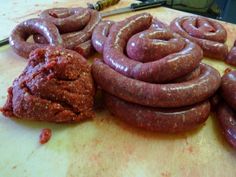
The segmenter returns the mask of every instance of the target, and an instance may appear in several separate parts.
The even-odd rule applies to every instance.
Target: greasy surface
[[[205,101],[196,105],[174,109],[168,108],[169,109],[153,108],[147,107],[127,102],[109,94],[105,93],[105,102],[106,106],[111,113],[115,116],[126,122],[132,126],[134,126],[145,129],[148,131],[152,131],[168,133],[172,133],[183,132],[191,130],[203,124],[207,119],[210,113],[210,105],[209,101]]]
[[[215,118],[211,115],[204,126],[194,131],[177,135],[166,135],[147,132],[135,129],[122,122],[110,115],[107,111],[97,110],[95,119],[80,124],[68,125],[59,125],[7,119],[2,115],[0,115],[0,139],[2,143],[0,147],[0,176],[15,177],[20,175],[24,177],[29,177],[37,175],[39,177],[58,176],[56,177],[94,177],[98,176],[107,177],[118,177],[122,176],[131,177],[135,176],[144,177],[235,177],[236,152],[226,143],[220,132],[220,129]],[[78,0],[60,0],[62,3],[55,1],[39,0],[23,2],[18,0],[11,1],[6,1],[3,5],[12,3],[12,5],[6,13],[4,11],[7,7],[2,9],[0,16],[2,24],[6,24],[0,31],[0,35],[8,35],[16,22],[22,20],[15,16],[25,16],[24,19],[33,17],[25,15],[32,13],[36,14],[37,10],[51,7],[78,6]],[[0,48],[0,105],[3,105],[6,99],[7,88],[11,85],[13,80],[20,74],[26,65],[26,61],[17,56],[8,46]],[[174,18],[180,15],[185,15],[187,14],[164,8],[159,8],[146,11],[158,17],[163,21],[168,23]],[[39,145],[38,139],[42,128],[51,128],[53,133],[50,141],[42,146]],[[227,43],[231,47],[236,37],[236,26],[228,23],[222,23],[229,33]],[[203,62],[210,64],[219,70],[221,74],[229,66],[221,61],[204,59]],[[108,18],[112,20],[120,20],[133,14],[130,13]],[[127,5],[131,0],[121,0],[118,6],[112,7],[110,9]],[[79,2],[83,7],[88,0]],[[3,12],[8,16],[3,16]]]
[[[95,90],[91,73],[91,68],[82,56],[73,51],[54,47],[38,48],[30,53],[29,62],[25,69],[19,77],[15,79],[12,85],[8,90],[8,95],[7,100],[2,110],[5,116],[14,117],[21,119],[55,122],[78,122],[93,117],[93,102]]]
[[[224,27],[219,23],[215,21],[200,17],[190,16],[186,16],[184,17],[179,17],[173,20],[170,25],[170,29],[175,32],[179,33],[182,36],[198,44],[203,50],[204,56],[209,57],[216,59],[220,59],[224,60],[227,58],[228,50],[227,46],[223,43],[226,41],[227,37],[227,33]]]
[[[117,72],[104,63],[100,60],[95,60],[92,66],[92,71],[95,82],[100,85],[102,89],[109,93],[127,101],[147,106],[168,108],[173,107],[178,107],[191,105],[205,100],[214,94],[217,89],[219,88],[221,79],[218,71],[208,65],[201,64],[201,74],[196,78],[192,80],[185,82],[181,83],[161,84],[154,84],[141,81],[129,78]]]

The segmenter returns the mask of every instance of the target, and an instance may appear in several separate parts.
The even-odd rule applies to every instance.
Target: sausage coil
[[[179,17],[173,20],[170,25],[170,29],[174,32],[175,32],[188,39],[196,43],[203,49],[204,55],[204,56],[212,58],[224,60],[227,58],[228,52],[228,48],[226,44],[224,44],[227,38],[227,33],[225,29],[220,23],[203,17],[193,16],[185,16],[183,17]]]

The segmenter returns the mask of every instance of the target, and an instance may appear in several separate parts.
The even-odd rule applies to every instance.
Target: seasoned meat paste
[[[30,54],[28,64],[21,75],[16,79],[14,81],[12,86],[8,90],[8,97],[5,104],[1,110],[5,116],[18,118],[22,119],[43,121],[56,122],[77,122],[85,119],[90,118],[94,115],[93,109],[93,105],[95,90],[91,72],[91,68],[84,58],[76,52],[58,47],[47,47],[43,48],[37,49]]]

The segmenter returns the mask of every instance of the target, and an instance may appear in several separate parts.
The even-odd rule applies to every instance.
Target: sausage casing
[[[140,128],[145,128],[143,129],[154,131],[166,133],[174,133],[186,131],[191,130],[195,128],[200,125],[207,120],[210,112],[210,105],[209,101],[205,101],[201,103],[189,107],[170,109],[153,108],[142,106],[137,104],[129,103],[109,94],[106,94],[105,99],[106,106],[111,113],[125,121],[130,124]]]
[[[30,36],[31,35],[38,33],[45,37],[45,38],[50,45],[58,45],[62,44],[62,40],[58,30],[55,25],[47,21],[40,19],[35,19],[37,18],[33,19],[27,20],[17,25],[14,30],[13,30],[9,39],[10,44],[14,51],[18,54],[23,57],[28,58],[30,52],[38,48],[47,46],[45,44],[41,44],[31,43],[26,41]]]
[[[221,80],[219,72],[215,69],[210,66],[205,64],[201,64],[201,73],[199,77],[189,81],[181,83],[163,84],[157,84],[149,83],[129,78],[117,72],[99,60],[95,60],[92,66],[92,70],[93,76],[97,84],[101,86],[102,89],[109,93],[127,101],[143,105],[154,107],[178,107],[190,105],[200,102],[208,98],[213,95],[220,85]]]

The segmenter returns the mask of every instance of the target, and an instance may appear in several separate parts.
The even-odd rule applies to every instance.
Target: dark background
[[[223,14],[222,20],[227,21],[233,23],[235,23],[236,25],[236,0],[228,0],[228,2],[225,8],[225,12]],[[221,3],[222,4],[226,1],[224,0],[218,0],[216,1],[220,3],[219,4]]]

